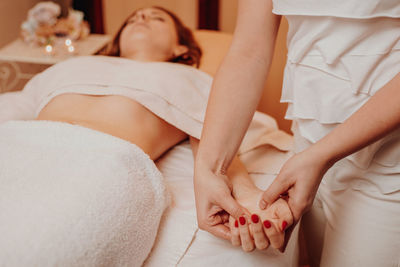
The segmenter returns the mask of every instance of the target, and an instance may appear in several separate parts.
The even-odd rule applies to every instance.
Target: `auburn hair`
[[[199,45],[195,39],[191,30],[183,24],[183,23],[175,14],[168,10],[164,8],[156,6],[151,7],[157,9],[158,9],[166,13],[173,19],[178,38],[178,43],[187,47],[188,51],[185,53],[169,60],[169,62],[179,63],[197,67],[199,67],[202,54],[202,51]],[[115,35],[113,39],[107,46],[105,50],[101,53],[102,55],[120,57],[120,37],[123,30],[128,23],[129,19],[140,9],[138,9],[131,14],[124,22],[119,29]]]

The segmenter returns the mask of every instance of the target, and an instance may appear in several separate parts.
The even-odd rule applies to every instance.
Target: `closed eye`
[[[158,16],[155,16],[151,17],[152,19],[157,20],[164,22],[166,20],[162,17]]]
[[[150,19],[159,21],[164,22],[165,22],[165,19],[163,17],[157,16],[151,16]],[[133,18],[129,20],[128,19],[127,24],[130,24],[136,22],[136,20],[137,19]]]

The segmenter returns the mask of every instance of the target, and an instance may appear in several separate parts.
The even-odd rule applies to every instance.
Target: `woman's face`
[[[155,61],[167,61],[172,58],[184,53],[188,50],[186,46],[179,45],[175,24],[172,18],[165,12],[156,8],[146,8],[137,11],[130,17],[120,36],[120,53],[121,57],[136,58],[139,54],[140,59],[146,60],[148,59],[142,57],[151,57],[147,60]]]

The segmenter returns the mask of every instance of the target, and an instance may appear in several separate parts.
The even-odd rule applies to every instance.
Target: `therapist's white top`
[[[344,121],[364,104],[375,93],[400,72],[400,0],[274,0],[273,13],[285,15],[289,23],[289,29],[287,41],[288,55],[284,78],[281,101],[289,103],[286,118],[295,120],[300,135],[312,143],[317,141],[327,134],[339,123]],[[377,189],[384,193],[400,190],[400,131],[398,131],[346,158],[362,170],[368,170],[372,163],[383,167],[379,170],[372,170],[378,174],[374,177],[367,176],[350,179],[350,186],[357,189],[370,190]],[[331,184],[333,189],[343,189],[349,186],[349,180],[339,176],[329,177],[329,172],[323,181]]]

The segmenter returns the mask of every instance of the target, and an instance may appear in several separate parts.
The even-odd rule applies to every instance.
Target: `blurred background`
[[[92,33],[97,33],[114,34],[125,18],[134,10],[141,7],[153,6],[153,5],[165,7],[178,15],[186,25],[193,29],[212,29],[232,33],[234,29],[235,25],[237,6],[237,0],[74,0],[54,0],[53,2],[57,3],[62,6],[62,13],[65,17],[68,11],[68,6],[85,12],[85,19],[89,21]],[[26,15],[29,9],[33,7],[36,3],[43,2],[40,0],[2,0],[0,3],[0,37],[0,47],[4,45],[8,42],[18,37],[21,23],[26,19]]]
[[[62,9],[61,16],[67,16],[69,8],[82,11],[84,14],[84,19],[89,22],[91,33],[113,35],[128,15],[138,8],[152,6],[162,6],[172,11],[180,17],[185,24],[194,30],[201,29],[213,30],[229,34],[234,33],[238,4],[237,0],[51,0],[60,5]],[[266,89],[259,106],[259,110],[264,112],[276,118],[281,129],[290,132],[290,122],[283,119],[286,107],[286,105],[279,103],[282,80],[283,70],[286,58],[286,40],[287,24],[285,20],[282,20],[277,42],[273,63],[266,85]],[[21,25],[26,18],[29,10],[42,0],[0,0],[0,49],[19,37],[21,33]]]

